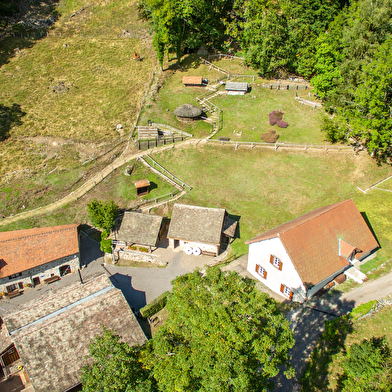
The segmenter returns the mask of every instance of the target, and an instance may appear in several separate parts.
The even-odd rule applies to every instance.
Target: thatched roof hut
[[[174,110],[174,114],[178,117],[179,120],[184,121],[193,121],[198,119],[202,113],[202,109],[190,104],[185,104]]]

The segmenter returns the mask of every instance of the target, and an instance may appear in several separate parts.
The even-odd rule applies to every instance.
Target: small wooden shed
[[[136,188],[137,196],[141,196],[145,195],[149,193],[150,182],[146,179],[142,179],[134,182],[135,188]]]
[[[186,86],[202,86],[203,84],[203,78],[200,76],[184,76],[182,79],[182,83]]]
[[[226,82],[225,88],[227,92],[228,95],[244,95],[248,92],[249,86],[247,82]]]
[[[174,113],[177,117],[179,121],[188,122],[190,122],[195,121],[199,119],[202,113],[202,109],[190,104],[184,104],[175,110]]]

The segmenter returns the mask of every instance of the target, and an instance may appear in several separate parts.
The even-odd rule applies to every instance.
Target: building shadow
[[[104,253],[100,249],[100,243],[92,239],[86,234],[81,234],[80,239],[80,264],[86,266],[92,262],[104,256]]]
[[[366,213],[367,212],[360,212],[360,213],[365,221],[370,230],[378,243],[380,246],[380,243],[374,230],[370,222]]]

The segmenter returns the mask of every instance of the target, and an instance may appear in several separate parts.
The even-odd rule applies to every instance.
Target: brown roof
[[[161,216],[145,214],[136,212],[128,212],[127,210],[124,214],[118,231],[114,233],[115,239],[118,240],[148,246],[156,246],[158,241],[158,237],[163,218]]]
[[[91,340],[98,334],[102,334],[102,326],[113,330],[131,345],[144,343],[146,338],[129,306],[120,290],[113,287],[107,276],[103,274],[84,283],[75,283],[53,292],[49,292],[36,299],[25,304],[15,312],[5,316],[4,321],[17,349],[36,392],[60,392],[78,383],[80,379],[81,368],[88,363],[87,357],[89,353],[88,346]]]
[[[339,255],[339,243],[341,239],[357,248],[356,258],[360,259],[362,255],[379,247],[378,243],[351,198],[350,199],[314,210],[291,221],[281,225],[269,231],[246,242],[248,244],[274,238],[279,237],[296,268],[303,282],[311,287],[341,269],[347,266],[348,262],[345,257]]]
[[[182,79],[182,83],[186,85],[201,85],[202,83],[202,77],[200,76],[184,76]]]
[[[134,184],[136,188],[140,188],[150,186],[150,184],[149,180],[145,179],[141,179],[143,180],[138,180],[134,182]]]
[[[226,214],[224,221],[222,230],[224,234],[228,236],[229,237],[234,238],[236,230],[238,223],[237,221],[231,218],[227,215]]]
[[[67,225],[3,232],[0,233],[0,278],[6,277],[47,263],[79,252],[79,248],[77,228],[76,224]]]
[[[219,245],[220,243],[223,225],[226,212],[224,209],[202,207],[179,204],[175,204],[173,211],[168,233],[168,238],[199,242]]]

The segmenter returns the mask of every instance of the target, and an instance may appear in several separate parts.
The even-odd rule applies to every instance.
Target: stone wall
[[[166,262],[161,261],[157,256],[153,255],[150,253],[145,253],[133,251],[127,251],[118,251],[118,258],[121,259],[129,260],[137,262],[142,262],[153,263],[159,266],[165,266]]]
[[[50,277],[55,275],[60,276],[60,267],[63,266],[69,265],[71,273],[75,272],[80,268],[79,253],[76,254],[67,256],[40,266],[32,268],[28,270],[21,272],[21,276],[16,277],[10,280],[9,277],[1,278],[0,281],[0,292],[7,292],[6,287],[10,285],[15,284],[19,290],[20,289],[19,284],[20,282],[25,288],[25,285],[32,285],[34,278],[40,278],[40,283],[44,283],[44,279],[50,278]]]

